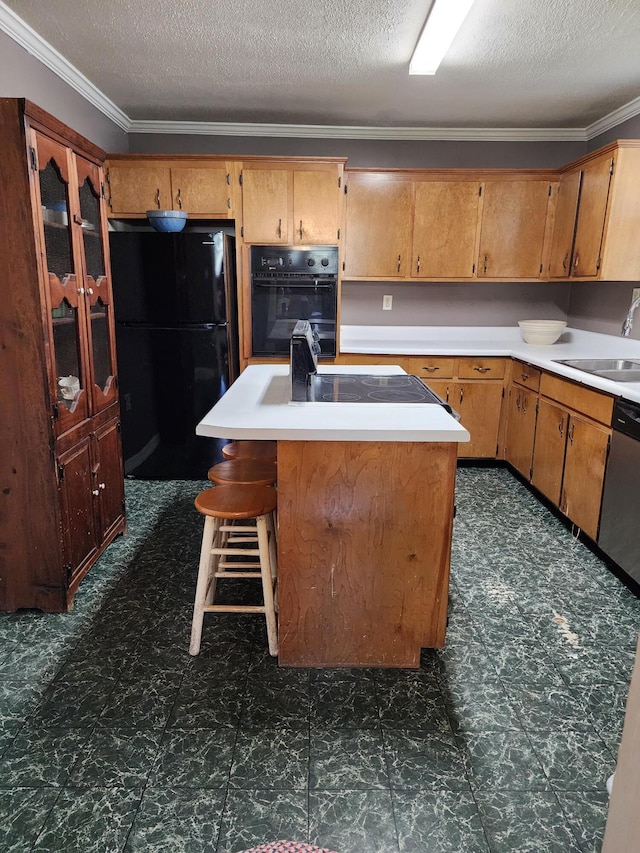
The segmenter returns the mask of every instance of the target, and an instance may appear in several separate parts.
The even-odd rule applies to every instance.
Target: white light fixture
[[[411,59],[409,70],[409,75],[434,75],[436,71],[473,4],[474,0],[435,0],[432,7]]]

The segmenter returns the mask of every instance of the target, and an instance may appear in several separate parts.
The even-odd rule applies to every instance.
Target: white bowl
[[[549,345],[554,343],[559,339],[567,325],[566,321],[550,320],[525,320],[519,322],[522,337],[526,343],[537,345]]]

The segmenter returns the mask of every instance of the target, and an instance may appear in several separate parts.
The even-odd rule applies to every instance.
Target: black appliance
[[[116,337],[125,475],[145,479],[206,479],[208,468],[221,459],[221,446],[227,442],[195,436],[196,424],[222,396],[238,374],[238,351],[235,260],[235,240],[225,233],[182,232],[170,233],[130,230],[109,232],[116,327]]]
[[[640,470],[640,404],[625,400],[617,400],[614,407],[612,423],[613,431],[605,476],[598,543],[599,547],[619,565],[636,583],[640,583],[640,479],[638,475]]]
[[[382,375],[329,373],[317,374],[318,343],[316,334],[309,321],[301,320],[295,325],[290,342],[290,371],[292,387],[292,402],[388,403],[426,403],[440,405],[459,421],[459,415],[416,376],[406,374]]]
[[[336,353],[336,339],[338,252],[338,246],[251,246],[250,256],[252,337],[252,356],[289,356],[291,334],[299,319],[310,320],[317,337],[320,357],[334,357]]]

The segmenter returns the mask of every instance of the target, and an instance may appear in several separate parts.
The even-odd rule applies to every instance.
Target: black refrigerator
[[[125,476],[143,479],[206,479],[208,468],[221,459],[221,448],[225,441],[195,436],[196,425],[225,392],[238,374],[238,341],[234,237],[227,234],[194,232],[166,233],[127,230],[109,232],[116,329],[116,338]]]

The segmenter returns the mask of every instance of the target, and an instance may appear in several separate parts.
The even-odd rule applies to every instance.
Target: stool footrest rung
[[[211,549],[211,554],[216,554],[222,556],[231,556],[235,555],[242,556],[248,556],[259,557],[259,549],[236,548],[220,547],[215,547]]]
[[[203,608],[204,612],[216,612],[243,613],[266,613],[266,607],[259,605],[214,605],[205,605]]]
[[[262,576],[261,572],[250,572],[242,571],[244,572],[226,571],[218,571],[213,574],[217,578],[229,578],[252,579],[260,579]]]

